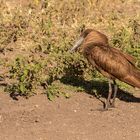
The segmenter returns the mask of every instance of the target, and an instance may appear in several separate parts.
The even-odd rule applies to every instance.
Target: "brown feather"
[[[108,46],[108,40],[107,36],[95,30],[90,29],[90,31],[86,37],[85,38],[84,43],[83,41],[82,48],[83,48],[87,46],[87,44],[88,44],[92,43],[90,42],[100,44]],[[80,36],[85,36],[84,34],[86,31]]]
[[[140,88],[140,73],[138,69],[127,59],[123,53],[118,50],[114,48],[109,47],[101,45],[101,44],[94,43],[90,43],[89,45],[88,43],[86,47],[85,45],[83,52],[87,59],[91,61],[88,62],[94,61],[95,65],[95,66],[102,74],[108,78],[112,79],[116,78],[133,86],[136,87]]]
[[[114,49],[114,52],[118,52],[119,51],[119,53],[125,57],[128,61],[134,65],[136,64],[136,59],[132,56],[126,53],[122,52],[121,51],[115,48],[111,48]]]

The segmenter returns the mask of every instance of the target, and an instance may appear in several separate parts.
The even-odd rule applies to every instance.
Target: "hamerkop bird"
[[[124,53],[117,49],[109,46],[108,39],[105,35],[95,30],[91,29],[86,29],[80,36],[79,40],[76,42],[74,46],[71,50],[71,52],[77,51],[76,50],[81,46],[82,50],[84,55],[92,66],[96,68],[100,73],[109,79],[109,91],[107,99],[105,103],[104,109],[107,110],[109,106],[110,107],[115,107],[115,99],[117,92],[118,88],[116,83],[115,80],[118,79],[134,87],[140,88],[140,71],[139,69],[135,67],[135,59],[131,56],[128,54]],[[112,83],[113,81],[114,89],[114,93],[113,98],[111,103],[111,98],[113,90],[111,85]]]

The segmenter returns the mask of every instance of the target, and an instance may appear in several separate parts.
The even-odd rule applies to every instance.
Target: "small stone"
[[[38,117],[35,121],[37,124],[39,122],[39,118]]]
[[[33,107],[37,108],[40,106],[38,105],[36,105]]]
[[[49,121],[49,124],[52,124],[52,121]]]

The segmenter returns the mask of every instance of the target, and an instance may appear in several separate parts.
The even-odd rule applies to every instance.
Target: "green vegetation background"
[[[49,99],[51,100],[56,96],[63,95],[68,98],[70,95],[70,91],[79,91],[84,90],[84,86],[86,86],[87,81],[106,81],[107,80],[90,66],[80,53],[70,54],[68,50],[72,47],[82,30],[86,28],[93,28],[104,33],[109,37],[110,45],[130,54],[134,56],[137,60],[136,64],[139,68],[140,66],[140,15],[137,8],[137,0],[130,0],[126,1],[122,0],[116,0],[112,3],[108,0],[105,1],[101,0],[46,0],[31,0],[23,5],[15,2],[15,5],[9,5],[8,1],[2,0],[0,2],[0,52],[0,80],[3,81],[4,89],[7,92],[12,96],[16,96],[19,95],[27,97],[35,94],[46,93]],[[121,88],[129,88],[126,84],[118,82]],[[93,92],[96,93],[96,89],[92,88]],[[93,82],[91,82],[91,86],[88,87],[91,88]]]

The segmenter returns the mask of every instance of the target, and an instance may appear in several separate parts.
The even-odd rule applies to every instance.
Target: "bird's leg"
[[[108,108],[110,105],[110,101],[112,93],[112,89],[111,80],[109,80],[109,91],[107,99],[105,105],[105,110],[108,110]]]
[[[118,88],[118,87],[115,80],[113,80],[114,86],[114,93],[111,105],[111,107],[115,107],[115,99],[117,94]]]

